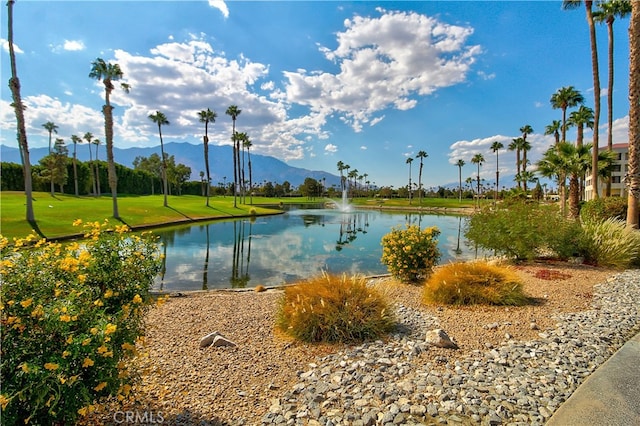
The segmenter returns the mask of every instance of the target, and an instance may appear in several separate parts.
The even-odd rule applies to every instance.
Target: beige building
[[[629,166],[629,161],[628,144],[624,144],[613,144],[613,150],[617,155],[617,156],[612,173],[611,196],[626,197],[626,189],[624,179],[628,172]],[[584,200],[591,200],[593,196],[592,179],[590,174],[585,177],[585,187]],[[601,198],[606,190],[606,182],[599,178],[598,183],[598,193]],[[605,147],[600,147],[601,151],[608,149]]]

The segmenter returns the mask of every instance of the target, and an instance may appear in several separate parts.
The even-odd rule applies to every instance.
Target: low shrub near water
[[[423,291],[423,303],[428,304],[461,305],[483,304],[494,305],[523,305],[529,300],[522,290],[522,285],[518,276],[514,271],[506,267],[494,265],[485,262],[475,261],[477,262],[453,263],[439,267],[425,283]]]
[[[116,226],[114,232],[104,232],[110,225],[106,222],[85,224],[86,240],[66,244],[50,243],[32,236],[9,245],[7,239],[1,238],[0,288],[1,304],[1,368],[2,390],[0,396],[3,424],[73,424],[78,417],[90,413],[101,398],[111,396],[126,399],[135,377],[125,361],[135,355],[135,344],[143,332],[143,316],[151,302],[149,290],[160,267],[160,256],[156,242],[148,236],[127,235],[127,226]]]
[[[640,231],[627,227],[625,221],[617,219],[610,218],[603,221],[588,221],[583,224],[583,228],[587,238],[588,249],[587,250],[587,257],[598,265],[601,266],[617,268],[626,268],[640,263]]]
[[[285,288],[284,294],[280,302],[277,317],[277,327],[286,334],[305,342],[356,342],[376,338],[392,330],[395,325],[395,320],[388,304],[378,292],[368,286],[363,277],[352,277],[323,274],[306,282]]]
[[[383,247],[381,262],[387,266],[388,270],[393,277],[403,282],[410,283],[417,283],[428,276],[441,257],[437,244],[437,238],[441,231],[436,227],[430,227],[422,230],[416,225],[407,225],[405,229],[394,227],[391,232],[383,236],[381,243]]]

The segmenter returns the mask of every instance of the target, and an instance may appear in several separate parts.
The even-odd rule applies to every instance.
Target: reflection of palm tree
[[[209,261],[210,247],[209,228],[210,224],[206,224],[206,250],[204,266],[203,271],[203,275],[202,290],[207,290],[208,288],[208,271]]]
[[[462,254],[462,250],[460,248],[460,244],[461,226],[461,222],[462,218],[460,215],[459,219],[457,235],[457,243],[455,251],[455,254],[458,255]]]

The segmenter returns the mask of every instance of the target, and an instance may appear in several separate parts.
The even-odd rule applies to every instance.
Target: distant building
[[[626,188],[624,180],[629,168],[629,162],[628,143],[622,144],[614,144],[612,148],[617,155],[616,160],[614,163],[611,178],[611,196],[626,197]],[[585,179],[585,188],[584,198],[586,201],[593,199],[592,177],[589,173]],[[601,198],[606,190],[606,183],[601,177],[598,181],[598,193]],[[600,151],[608,150],[607,147],[600,147]]]

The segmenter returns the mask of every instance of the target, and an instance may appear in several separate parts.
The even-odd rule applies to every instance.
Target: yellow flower
[[[22,363],[20,366],[20,367],[24,373],[29,373],[29,368],[27,363]]]
[[[97,353],[102,354],[106,353],[108,349],[106,349],[108,348],[104,345],[101,346],[97,348]]]
[[[28,307],[32,304],[33,300],[34,299],[30,298],[25,300],[21,302],[20,301],[20,305],[24,308],[26,308]]]
[[[59,317],[60,321],[65,322],[70,322],[71,320],[71,316],[64,314]]]
[[[94,305],[100,307],[104,305],[104,303],[99,299],[98,299],[93,302]]]
[[[72,337],[71,335],[67,337],[66,342],[68,344],[72,344],[73,342],[73,335]]]
[[[45,369],[53,371],[53,370],[57,370],[59,367],[59,365],[55,363],[45,363],[44,366]]]
[[[82,219],[77,219],[73,222],[73,226],[79,226],[83,223]]]
[[[90,329],[90,333],[93,335],[96,335],[98,333],[98,329],[95,327],[94,327]]]
[[[113,292],[112,289],[109,289],[105,292],[104,297],[105,299],[109,298],[113,296]]]
[[[134,304],[138,304],[142,303],[142,299],[139,294],[136,294],[132,300]]]
[[[91,338],[87,338],[82,341],[82,346],[85,346],[90,344],[91,340]]]
[[[117,328],[117,325],[109,323],[106,327],[105,330],[105,335],[107,335],[111,334],[115,332]]]
[[[106,387],[107,383],[106,382],[102,382],[95,387],[94,388],[95,391],[99,391]]]
[[[86,356],[83,362],[82,367],[85,368],[90,367],[94,365],[94,361],[91,359],[87,357]]]
[[[63,359],[70,355],[72,353],[66,350],[64,352],[63,350],[62,357]]]
[[[86,275],[84,274],[79,274],[77,277],[77,278],[80,283],[84,283],[86,280]]]
[[[63,376],[59,376],[59,379],[62,384],[63,384],[67,381],[66,380]]]
[[[55,289],[54,293],[54,297],[59,297],[62,292],[62,290],[60,289]]]
[[[121,347],[126,351],[133,351],[135,348],[135,346],[127,342],[126,342],[121,345]]]
[[[5,395],[0,394],[0,406],[2,410],[5,410],[7,406],[10,401],[10,399],[6,398]]]

